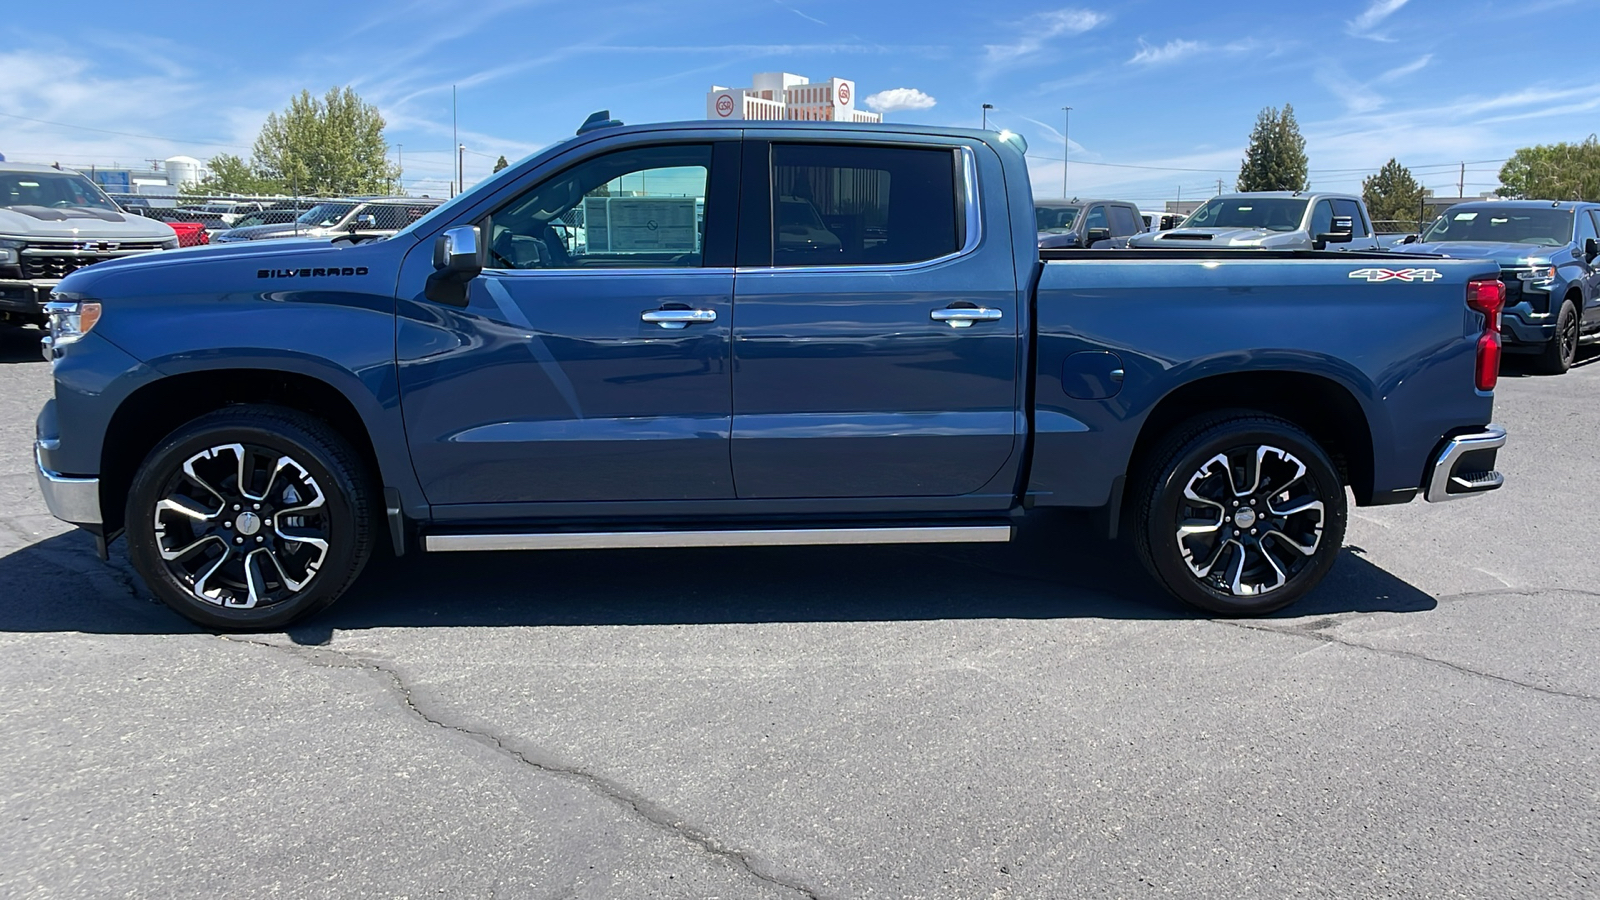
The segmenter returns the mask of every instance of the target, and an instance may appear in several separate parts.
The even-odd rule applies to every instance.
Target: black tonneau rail
[[[1120,260],[1127,261],[1161,259],[1184,260],[1301,260],[1310,259],[1333,260],[1409,260],[1446,258],[1435,254],[1405,253],[1378,250],[1344,251],[1221,249],[1197,247],[1193,248],[1158,248],[1073,249],[1069,248],[1038,250],[1041,262],[1083,260]]]

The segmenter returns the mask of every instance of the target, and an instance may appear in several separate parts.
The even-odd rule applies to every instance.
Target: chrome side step
[[[432,534],[424,536],[423,547],[430,552],[464,551],[716,547],[875,544],[1008,542],[1012,535],[1011,525],[956,526],[675,531],[587,532],[562,532],[495,534]]]

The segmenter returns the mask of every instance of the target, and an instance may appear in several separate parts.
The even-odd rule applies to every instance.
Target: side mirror
[[[1086,244],[1090,246],[1096,243],[1111,240],[1111,232],[1109,228],[1089,228],[1086,233]]]
[[[433,261],[435,272],[428,277],[424,293],[429,300],[459,307],[468,306],[468,284],[483,271],[484,266],[479,228],[473,226],[459,226],[448,229],[435,239]]]
[[[1400,242],[1402,244],[1408,244],[1417,243],[1420,239],[1420,235],[1414,233],[1405,235]]]
[[[1316,235],[1313,242],[1314,249],[1321,250],[1331,243],[1348,243],[1352,240],[1354,223],[1352,217],[1346,216],[1334,216],[1330,227],[1330,231]]]
[[[1592,262],[1598,257],[1600,257],[1600,241],[1595,238],[1586,238],[1583,251],[1587,261]]]
[[[377,221],[375,215],[369,214],[364,214],[357,217],[355,224],[355,229],[374,230],[377,228]]]

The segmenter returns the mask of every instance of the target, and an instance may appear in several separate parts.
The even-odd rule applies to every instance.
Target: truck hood
[[[1286,232],[1245,228],[1185,228],[1181,227],[1162,232],[1137,235],[1130,241],[1130,246],[1143,247],[1178,248],[1189,247],[1199,249],[1237,247],[1264,248],[1286,248],[1303,246],[1306,242],[1302,232]]]
[[[0,207],[0,237],[30,239],[160,240],[171,238],[174,232],[163,223],[139,216],[104,210],[77,207],[63,208],[32,206]]]
[[[129,293],[139,294],[153,278],[169,290],[172,284],[215,284],[217,292],[296,284],[296,278],[326,279],[325,284],[336,284],[345,275],[343,270],[369,266],[375,275],[385,265],[392,284],[394,264],[374,261],[394,257],[378,248],[390,242],[372,242],[360,245],[323,238],[207,245],[111,260],[82,268],[68,275],[57,288],[58,292],[111,300]],[[338,269],[330,275],[319,274],[323,269]],[[263,278],[261,271],[275,273]]]
[[[1418,243],[1393,247],[1397,252],[1434,255],[1465,259],[1487,259],[1503,264],[1525,263],[1531,260],[1549,260],[1552,255],[1570,249],[1570,247],[1551,247],[1517,243],[1471,242],[1458,241],[1453,242]]]

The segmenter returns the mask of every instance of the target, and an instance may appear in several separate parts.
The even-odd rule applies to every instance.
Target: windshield
[[[1571,210],[1549,209],[1514,209],[1502,207],[1453,208],[1434,223],[1422,237],[1423,243],[1460,242],[1522,243],[1543,246],[1561,246],[1571,242],[1573,233],[1573,214]]]
[[[1081,207],[1036,207],[1037,232],[1059,234],[1070,233],[1077,218],[1081,211]]]
[[[1307,203],[1306,199],[1249,197],[1219,198],[1209,201],[1190,215],[1179,227],[1250,228],[1281,232],[1293,231],[1299,228]]]
[[[297,223],[314,227],[326,227],[334,225],[340,221],[354,208],[355,204],[345,203],[327,203],[316,205],[298,217]]]
[[[74,173],[0,172],[0,207],[33,206],[55,208],[90,208],[116,212],[121,210],[87,178]]]

